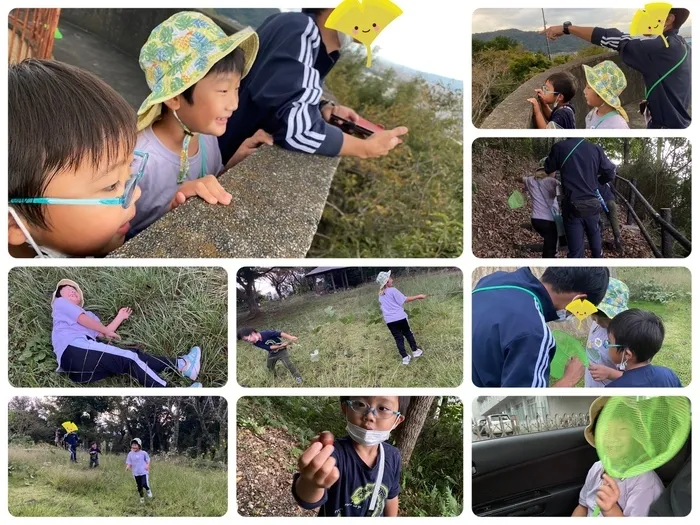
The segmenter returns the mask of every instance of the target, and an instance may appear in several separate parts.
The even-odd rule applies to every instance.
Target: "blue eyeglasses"
[[[26,198],[16,198],[8,200],[10,204],[48,204],[71,205],[121,205],[125,210],[129,207],[133,198],[134,192],[139,182],[143,176],[146,164],[148,160],[149,154],[144,152],[134,151],[134,160],[131,164],[132,168],[137,167],[132,172],[130,178],[126,181],[123,195],[120,197],[97,199],[70,199],[46,197]]]
[[[402,414],[387,407],[373,407],[364,401],[360,400],[346,400],[345,402],[347,406],[357,413],[367,414],[372,413],[379,419],[388,419],[394,416],[398,417]]]
[[[623,345],[615,344],[610,344],[608,340],[606,340],[603,344],[604,348],[609,349],[607,348],[614,347],[620,348],[624,346]]]

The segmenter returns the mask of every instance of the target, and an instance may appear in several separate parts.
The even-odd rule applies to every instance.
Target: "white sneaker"
[[[402,359],[403,366],[404,365],[408,365],[410,362],[411,358],[412,357],[407,355],[407,356]]]
[[[142,505],[145,501],[143,497],[140,498],[140,502]]]
[[[414,353],[413,351],[412,357],[415,358],[419,357],[423,355],[423,351],[421,349],[417,349]]]
[[[151,491],[150,489],[147,493],[147,497],[150,498],[154,497],[153,496]]]

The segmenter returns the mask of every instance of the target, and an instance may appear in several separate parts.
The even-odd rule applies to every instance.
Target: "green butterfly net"
[[[555,379],[559,379],[563,377],[565,368],[569,358],[574,357],[578,358],[587,368],[588,364],[588,359],[585,348],[578,339],[568,333],[558,330],[554,330],[553,335],[556,342],[556,351],[553,359],[550,365],[550,376]]]
[[[595,439],[596,449],[605,473],[613,478],[622,480],[653,471],[671,460],[683,447],[689,435],[691,427],[691,417],[690,402],[686,397],[674,396],[640,399],[618,396],[609,398],[598,417],[595,430]],[[600,515],[600,508],[596,506],[592,516]]]
[[[525,198],[521,192],[516,189],[509,197],[507,202],[510,208],[513,209],[522,208],[526,202]]]

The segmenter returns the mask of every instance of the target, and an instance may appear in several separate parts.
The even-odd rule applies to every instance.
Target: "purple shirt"
[[[87,336],[97,339],[99,332],[86,328],[78,323],[78,318],[81,314],[85,314],[89,317],[99,322],[101,321],[94,313],[86,311],[79,306],[72,303],[63,297],[59,297],[54,301],[52,314],[53,318],[52,343],[59,366],[61,361],[61,357],[66,348],[77,338],[84,338]]]
[[[615,479],[620,492],[618,503],[625,517],[644,517],[648,516],[650,506],[660,496],[664,489],[663,483],[655,472],[651,471],[640,475],[622,480]],[[591,517],[596,506],[596,495],[601,485],[603,470],[602,463],[598,460],[589,471],[585,483],[579,495],[579,505],[586,507],[588,511],[587,517]]]
[[[150,463],[150,459],[149,454],[142,450],[140,450],[137,452],[129,451],[125,464],[131,465],[131,470],[134,477],[139,476],[145,475],[149,472],[146,469],[146,465]]]
[[[177,182],[180,165],[180,155],[165,147],[153,132],[152,127],[148,127],[139,133],[137,138],[136,151],[149,153],[149,157],[145,167],[143,177],[139,183],[142,194],[136,204],[136,215],[131,222],[130,235],[137,234],[167,213],[170,203],[175,196],[179,187]],[[195,155],[189,157],[190,170],[186,181],[195,180],[203,175],[212,175],[217,176],[223,167],[217,137],[210,135],[198,135],[191,140],[199,140],[201,147]],[[202,150],[206,152],[205,166],[203,166]]]
[[[399,291],[396,288],[390,287],[384,289],[385,290],[383,295],[379,294],[379,301],[384,320],[387,323],[394,322],[409,318],[403,309],[403,305],[407,298]]]

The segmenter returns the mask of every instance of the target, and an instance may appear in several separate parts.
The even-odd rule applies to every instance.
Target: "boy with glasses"
[[[103,256],[122,245],[136,211],[135,204],[141,193],[137,185],[148,157],[134,152],[136,141],[136,119],[132,108],[119,94],[98,78],[83,70],[57,61],[28,59],[20,63],[10,65],[8,73],[8,125],[9,133],[8,156],[8,244],[12,257],[70,257]]]
[[[576,79],[566,72],[553,73],[546,81],[541,89],[536,89],[536,98],[527,99],[533,106],[535,125],[536,129],[576,129],[576,117],[574,108],[569,103],[576,94]]]
[[[398,517],[398,495],[400,491],[400,476],[401,458],[399,450],[386,442],[390,437],[391,431],[404,421],[411,397],[385,396],[354,397],[340,396],[341,409],[346,419],[348,436],[336,439],[332,442],[322,434],[314,438],[311,445],[303,452],[298,461],[299,472],[294,475],[292,494],[299,505],[306,510],[319,509],[319,517],[333,516],[362,517]]]

